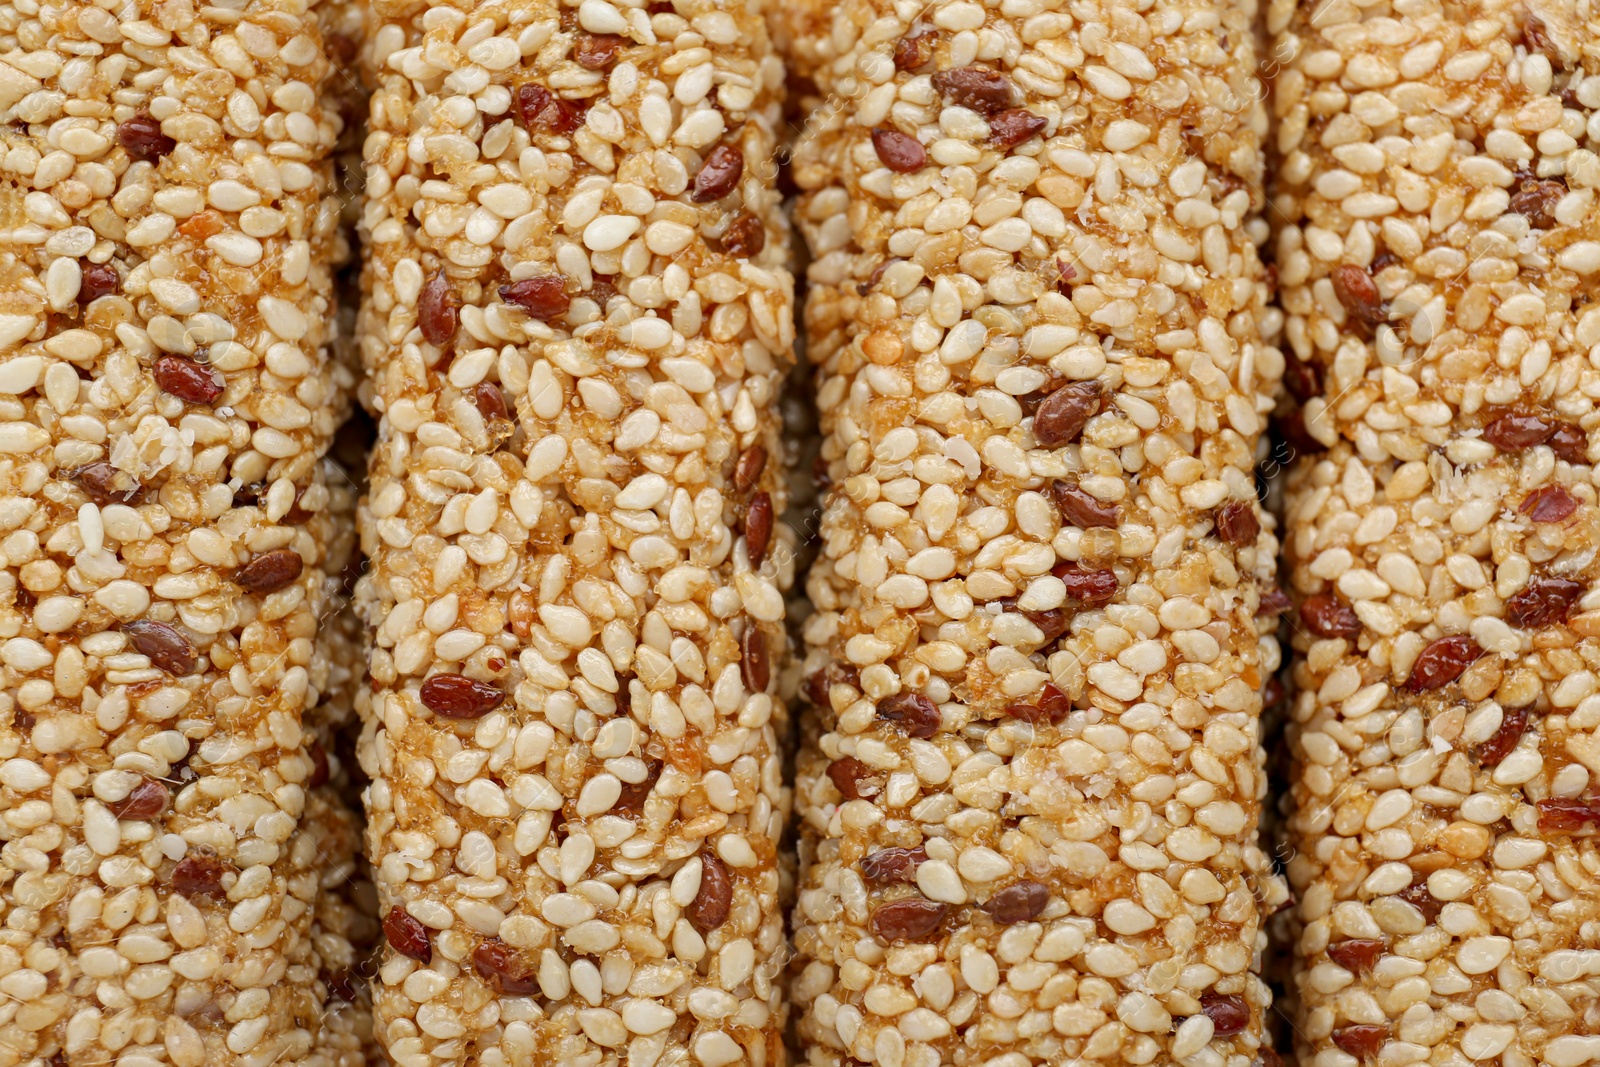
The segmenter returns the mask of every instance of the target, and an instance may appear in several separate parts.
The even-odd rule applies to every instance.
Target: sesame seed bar
[[[328,72],[314,11],[267,5],[6,5],[0,11],[0,619],[0,1063],[259,1064],[304,1058],[322,1005],[306,971],[315,869],[305,821],[311,759],[302,725],[326,590],[322,555],[335,533],[320,461],[353,378],[330,364],[323,334],[332,296],[328,268],[338,207],[329,201],[327,156],[340,126],[317,102]]]
[[[784,595],[792,577],[793,538],[779,522],[786,496],[777,404],[793,345],[792,284],[773,161],[783,69],[767,41],[759,5],[713,0],[653,4],[486,2],[460,9],[381,1],[374,8],[372,129],[366,144],[365,270],[361,346],[380,427],[361,526],[370,568],[357,593],[372,634],[370,716],[363,747],[371,855],[387,945],[375,988],[376,1034],[395,1064],[774,1065],[783,1059],[778,841],[787,812],[776,733],[775,681],[785,659]]]
[[[803,827],[792,997],[808,1062],[915,1067],[1091,1062],[1244,1067],[1272,1059],[1262,1034],[1270,993],[1258,976],[1263,920],[1286,896],[1256,840],[1263,791],[1259,690],[1278,664],[1273,620],[1258,615],[1274,578],[1276,539],[1258,507],[1253,470],[1282,369],[1259,245],[1263,122],[1250,4],[1159,1],[1150,4],[847,0],[807,9],[806,61],[824,98],[796,152],[797,222],[813,253],[806,313],[830,483],[806,632],[811,713],[795,791]]]
[[[1583,3],[1491,1],[1469,9],[1422,0],[1391,4],[1274,4],[1269,19],[1284,66],[1277,80],[1277,258],[1290,355],[1287,377],[1302,403],[1285,427],[1301,456],[1288,488],[1287,559],[1298,608],[1291,729],[1297,999],[1301,1062],[1319,1067],[1413,1063],[1577,1066],[1600,1060],[1594,1013],[1600,989],[1595,772],[1600,771],[1600,606],[1596,466],[1600,387],[1600,213],[1600,15]]]

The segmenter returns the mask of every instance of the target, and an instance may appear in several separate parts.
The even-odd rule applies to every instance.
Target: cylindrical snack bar
[[[626,7],[599,0],[438,5],[382,0],[374,5],[361,346],[380,427],[361,526],[370,568],[357,593],[372,634],[370,719],[364,741],[370,849],[387,945],[374,996],[378,1041],[398,1065],[775,1065],[782,1060],[777,846],[787,808],[775,733],[774,680],[785,656],[784,595],[792,570],[792,538],[782,526],[785,470],[776,405],[792,342],[792,288],[773,160],[783,74],[754,3],[694,0]]]
[[[1301,1062],[1316,1067],[1354,1067],[1358,1062],[1577,1066],[1599,1061],[1600,929],[1592,919],[1600,886],[1595,775],[1600,772],[1600,604],[1595,466],[1600,390],[1600,211],[1600,13],[1586,3],[1494,0],[1468,8],[1425,0],[1385,7],[1333,2],[1275,5],[1279,169],[1276,247],[1290,355],[1287,378],[1303,402],[1287,428],[1301,457],[1289,483],[1286,546],[1298,613],[1291,740],[1298,1019]]]
[[[1275,539],[1259,508],[1253,469],[1282,368],[1259,245],[1264,117],[1249,3],[1048,4],[848,0],[819,8],[793,32],[823,98],[796,152],[797,220],[813,251],[807,316],[830,488],[811,587],[807,689],[818,708],[798,769],[802,872],[794,927],[799,1035],[811,1064],[904,1067],[1109,1063],[1246,1067],[1272,1059],[1262,1034],[1270,994],[1257,975],[1264,919],[1286,896],[1255,839],[1265,785],[1259,741],[1260,690],[1278,661],[1269,618]]]
[[[328,157],[340,125],[318,102],[328,73],[315,11],[302,4],[133,4],[120,7],[7,4],[0,81],[0,819],[0,1064],[262,1064],[301,1061],[313,1047],[322,1006],[310,936],[316,849],[302,826],[313,763],[301,719],[315,693],[312,650],[327,591],[321,561],[334,532],[320,465],[350,382],[325,352],[336,205],[328,199]]]

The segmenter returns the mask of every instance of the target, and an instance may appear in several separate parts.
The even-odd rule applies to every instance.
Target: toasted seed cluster
[[[811,247],[808,350],[818,369],[828,495],[807,629],[809,693],[816,706],[798,769],[802,872],[794,924],[799,1035],[809,1063],[918,1067],[1098,1062],[1246,1067],[1274,1058],[1262,1039],[1269,992],[1257,975],[1264,917],[1287,898],[1255,840],[1263,793],[1259,690],[1279,663],[1270,608],[1276,540],[1256,501],[1253,466],[1282,371],[1259,245],[1264,122],[1248,3],[1096,3],[848,0],[794,9],[789,34],[824,98],[796,152],[797,220]]]
[[[37,1064],[306,1062],[322,1039],[312,922],[323,820],[309,791],[314,766],[303,714],[320,699],[314,639],[331,590],[323,565],[335,532],[323,455],[352,383],[326,353],[334,221],[327,156],[341,128],[319,101],[330,73],[316,14],[296,5],[6,4],[0,7],[0,603],[0,1062]]]
[[[1418,0],[1361,7],[1340,1],[1272,7],[1283,71],[1277,77],[1277,258],[1290,352],[1289,380],[1303,401],[1288,427],[1301,457],[1288,487],[1288,559],[1299,608],[1292,723],[1298,1010],[1302,1062],[1318,1065],[1494,1062],[1572,1067],[1599,1061],[1600,927],[1595,926],[1600,704],[1600,592],[1595,585],[1600,534],[1595,465],[1600,439],[1600,212],[1600,16],[1587,5],[1538,1],[1457,6]]]
[[[793,340],[792,285],[772,166],[784,68],[768,45],[758,5],[712,0],[628,6],[600,0],[564,5],[521,1],[449,7],[377,2],[369,56],[377,73],[366,153],[363,355],[380,427],[360,529],[371,567],[357,594],[372,634],[369,728],[363,746],[371,852],[386,945],[376,989],[376,1034],[395,1064],[771,1064],[783,1055],[778,840],[788,809],[776,739],[775,679],[785,660],[784,595],[792,580],[793,538],[783,526],[784,458],[776,407]]]

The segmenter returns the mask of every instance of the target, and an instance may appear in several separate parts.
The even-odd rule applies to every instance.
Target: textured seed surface
[[[823,664],[791,665],[786,627],[799,540],[782,521],[792,487],[781,462],[784,393],[793,373],[795,318],[777,153],[784,68],[753,5],[584,2],[509,10],[375,4],[363,47],[380,54],[364,135],[364,303],[358,339],[363,393],[380,419],[359,531],[369,562],[354,595],[371,637],[360,761],[371,775],[369,839],[380,914],[401,905],[430,930],[435,953],[424,966],[388,946],[374,971],[372,1034],[393,1062],[615,1064],[646,1059],[705,1067],[772,1062],[787,1018],[780,837],[793,822],[781,741],[797,727],[786,705],[792,683]],[[418,338],[423,290],[437,273],[450,280],[455,306],[448,339]],[[739,484],[742,455],[774,456]]]
[[[335,38],[365,16],[340,1],[275,8],[5,8],[4,173],[0,178],[6,243],[0,314],[0,501],[11,511],[3,553],[4,639],[0,641],[0,843],[0,1061],[22,1064],[225,1064],[247,1059],[354,1067],[371,1047],[369,1001],[331,1006],[319,975],[362,966],[381,913],[351,903],[370,891],[343,762],[318,784],[316,744],[334,748],[332,718],[353,720],[359,647],[352,631],[334,640],[339,575],[355,548],[355,481],[339,468],[333,439],[357,389],[353,299],[340,311],[333,276],[355,247],[342,231],[358,212],[347,190],[335,191],[334,153],[360,149],[349,79],[334,78]],[[302,564],[303,580],[276,595],[254,592],[234,580],[253,561],[285,551]]]
[[[1582,712],[1600,647],[1595,477],[1586,447],[1597,423],[1596,400],[1571,388],[1592,373],[1593,290],[1600,254],[1587,162],[1600,146],[1600,66],[1588,52],[1600,37],[1595,11],[1499,1],[1467,11],[1433,0],[1399,9],[1284,7],[1266,17],[1278,60],[1272,108],[1279,162],[1269,180],[1285,357],[1311,371],[1294,390],[1303,414],[1284,488],[1284,569],[1301,610],[1283,715],[1288,768],[1287,869],[1297,900],[1281,931],[1293,953],[1295,1060],[1306,1064],[1475,1061],[1536,1064],[1590,1060],[1594,905],[1595,833],[1595,724]],[[1310,596],[1349,607],[1336,642],[1314,625]],[[1532,987],[1546,998],[1545,1024],[1530,1028],[1512,1005]],[[1390,998],[1415,972],[1429,988],[1413,1007]],[[1460,262],[1464,275],[1439,273],[1440,256]],[[1492,192],[1468,176],[1492,173]]]
[[[796,225],[810,245],[806,353],[815,366],[824,500],[806,624],[808,709],[795,773],[801,861],[794,917],[796,1040],[820,1066],[1200,1062],[1251,1067],[1260,1060],[1270,993],[1252,970],[1265,918],[1287,895],[1257,844],[1265,778],[1258,761],[1262,682],[1280,666],[1275,624],[1256,610],[1274,581],[1275,527],[1240,547],[1215,536],[1213,517],[1229,501],[1250,501],[1259,440],[1278,401],[1279,322],[1261,260],[1264,97],[1222,93],[1257,70],[1250,13],[1237,3],[1072,10],[941,1],[926,9],[851,0],[782,6],[795,70],[825,103],[805,121],[795,149]],[[1247,1028],[1189,1051],[1204,994],[1242,997],[1251,1008]],[[868,881],[869,855],[924,847],[912,884]],[[1036,879],[1047,907],[988,912]],[[935,715],[881,714],[887,700],[924,697]],[[853,800],[830,779],[866,772],[872,795]],[[889,919],[902,909],[927,925],[915,938]],[[934,48],[912,49],[923,25],[939,29]],[[1204,75],[1193,59],[1204,51],[1218,62]]]

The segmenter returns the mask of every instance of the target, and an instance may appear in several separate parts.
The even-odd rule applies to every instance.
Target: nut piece
[[[751,567],[758,567],[764,558],[770,543],[773,527],[773,507],[770,495],[764,491],[758,491],[751,499],[745,518],[746,545]]]
[[[1235,546],[1249,545],[1255,543],[1260,531],[1260,525],[1253,508],[1250,504],[1238,501],[1233,501],[1223,506],[1217,514],[1216,529],[1219,536],[1225,543]]]
[[[212,369],[187,358],[175,355],[163,355],[155,361],[153,372],[157,386],[164,392],[188,403],[199,404],[210,404],[221,395],[225,387],[222,376]]]
[[[1561,485],[1546,485],[1535,489],[1525,497],[1518,510],[1537,523],[1552,523],[1564,521],[1576,512],[1578,500]]]
[[[879,793],[881,786],[872,780],[874,773],[868,766],[854,757],[845,756],[830,762],[826,772],[837,789],[846,800],[870,799]]]
[[[879,906],[871,915],[869,925],[874,935],[887,942],[924,939],[939,929],[948,913],[949,906],[918,896],[899,899]]]
[[[1005,109],[989,116],[990,143],[1000,148],[1011,148],[1022,144],[1034,136],[1042,133],[1049,125],[1048,119],[1024,109]]]
[[[519,308],[534,318],[548,322],[561,317],[567,313],[571,300],[566,291],[566,278],[560,274],[544,274],[499,287],[498,291],[502,300]]]
[[[140,113],[120,124],[117,131],[118,141],[134,160],[155,164],[175,149],[177,142],[162,132],[160,122],[146,113]]]
[[[189,898],[207,896],[220,900],[227,896],[222,883],[224,875],[232,869],[229,865],[211,855],[200,854],[187,856],[178,862],[171,875],[171,885],[175,891]]]
[[[156,667],[178,676],[186,676],[194,671],[197,661],[197,652],[186,636],[170,625],[154,620],[136,620],[125,624],[121,628],[136,651],[146,656]]]
[[[879,701],[876,708],[878,718],[898,725],[908,736],[923,739],[933,738],[942,725],[942,714],[932,700],[921,694],[907,692],[894,695]]]
[[[419,695],[425,707],[444,718],[460,720],[471,720],[480,718],[500,705],[505,699],[505,693],[495,686],[456,674],[441,673],[431,676],[422,684]]]
[[[1360,620],[1352,608],[1328,594],[1318,594],[1307,598],[1300,606],[1300,616],[1307,629],[1317,637],[1354,639],[1360,635],[1362,628]]]
[[[913,26],[912,30],[896,42],[893,53],[893,61],[896,68],[902,71],[913,71],[921,68],[931,61],[939,39],[939,32],[934,28],[921,24]]]
[[[1351,265],[1342,265],[1332,269],[1331,278],[1335,295],[1341,304],[1352,317],[1370,327],[1387,321],[1388,313],[1374,279],[1364,268]]]
[[[703,935],[727,922],[731,908],[733,887],[731,875],[722,860],[709,850],[703,850],[701,854],[702,870],[699,889],[692,903],[685,909],[685,913],[693,927]]]
[[[899,173],[911,173],[921,168],[926,163],[926,151],[917,139],[890,128],[877,128],[872,133],[872,140],[876,151],[884,166]]]
[[[514,949],[498,938],[491,937],[479,944],[473,954],[473,970],[502,996],[524,996],[537,993],[539,989],[536,971],[522,960]]]
[[[1452,635],[1435,640],[1425,647],[1414,663],[1407,686],[1411,691],[1416,692],[1438,689],[1457,679],[1483,652],[1474,639],[1466,635]]]
[[[166,783],[145,775],[133,788],[123,800],[108,805],[110,812],[119,819],[140,820],[154,819],[165,813],[170,797],[170,791]]]
[[[382,924],[387,941],[392,948],[403,955],[425,964],[431,963],[432,956],[431,931],[401,906],[395,905],[386,913]]]
[[[97,504],[104,506],[112,503],[131,504],[138,501],[144,489],[132,476],[104,461],[98,461],[71,471],[67,476],[77,485]]]
[[[741,666],[743,678],[746,686],[751,692],[759,693],[765,692],[770,684],[770,669],[765,634],[750,620],[741,638]]]
[[[1586,588],[1582,582],[1558,577],[1535,577],[1521,590],[1511,596],[1506,603],[1507,621],[1514,626],[1528,628],[1539,628],[1565,619],[1573,604]]]
[[[1069,383],[1051,393],[1039,406],[1034,416],[1033,431],[1035,439],[1042,447],[1055,448],[1069,443],[1079,436],[1090,418],[1099,410],[1103,388],[1098,380]]]
[[[1010,106],[1012,100],[1011,82],[998,72],[985,68],[972,66],[933,73],[931,80],[935,88],[953,104],[983,113],[997,112]]]
[[[1243,997],[1219,994],[1204,994],[1200,999],[1203,1013],[1213,1022],[1215,1037],[1227,1037],[1242,1032],[1250,1022],[1250,1010]]]
[[[860,863],[863,878],[869,883],[878,885],[902,883],[915,884],[916,869],[929,858],[923,846],[912,848],[892,847],[878,850],[863,857]]]
[[[1032,921],[1040,916],[1048,905],[1050,898],[1049,888],[1035,881],[1022,881],[1001,889],[990,899],[985,908],[996,922],[1006,925]]]
[[[249,592],[260,594],[270,594],[288,587],[301,576],[305,564],[298,553],[291,549],[277,549],[257,556],[237,572],[235,579],[238,584]]]
[[[709,203],[720,199],[734,190],[743,174],[745,166],[743,153],[737,146],[730,144],[719,144],[707,157],[695,179],[691,199],[695,203]]]
[[[423,287],[418,300],[418,322],[425,341],[436,346],[442,346],[453,339],[459,324],[459,298],[451,282],[441,271],[434,274]]]
[[[1327,950],[1330,958],[1341,967],[1358,974],[1370,972],[1384,953],[1386,946],[1382,940],[1372,939],[1346,939],[1329,945]]]
[[[1120,518],[1120,508],[1116,505],[1103,502],[1078,486],[1058,481],[1052,483],[1051,494],[1063,521],[1085,529],[1116,527]]]

